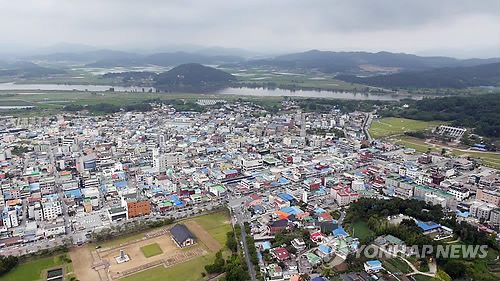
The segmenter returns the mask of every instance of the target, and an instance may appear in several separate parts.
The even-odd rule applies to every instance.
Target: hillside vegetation
[[[469,87],[486,86],[500,86],[500,63],[482,65],[469,67],[442,68],[416,72],[404,72],[387,75],[381,75],[369,77],[359,77],[352,75],[337,75],[335,78],[343,81],[380,87],[393,88],[451,88],[460,89]]]

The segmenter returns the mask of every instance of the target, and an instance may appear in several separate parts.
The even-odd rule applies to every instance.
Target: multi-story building
[[[151,212],[151,204],[149,200],[142,198],[136,193],[129,193],[131,194],[127,194],[123,195],[123,198],[126,204],[128,212],[128,218],[132,218],[138,216],[149,215]]]
[[[457,201],[456,197],[449,193],[436,189],[425,186],[419,185],[415,185],[414,191],[414,195],[423,198],[427,203],[434,204],[438,204],[453,211],[456,210],[457,205]]]
[[[263,167],[263,161],[261,158],[255,157],[241,157],[240,160],[240,164],[243,170],[247,172],[256,170],[264,168]]]
[[[477,191],[476,195],[476,199],[479,200],[493,204],[497,206],[500,206],[500,191],[498,188],[494,187],[495,188],[478,188]]]
[[[43,216],[44,220],[53,220],[57,218],[58,216],[62,214],[62,208],[59,199],[52,197],[48,197],[50,198],[43,198],[41,203],[42,207]]]
[[[494,210],[498,208],[495,205],[488,203],[480,201],[474,201],[470,206],[469,212],[472,217],[479,219],[483,219],[486,221],[490,220],[490,217],[493,211]]]

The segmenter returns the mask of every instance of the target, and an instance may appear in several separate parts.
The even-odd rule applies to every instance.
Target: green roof
[[[220,185],[213,185],[210,187],[214,188],[220,192],[224,192],[226,191],[224,187]]]
[[[320,258],[316,255],[313,253],[309,252],[308,254],[307,252],[307,257],[310,262],[315,263],[319,262],[322,259]]]
[[[394,245],[398,245],[400,246],[405,244],[402,240],[398,238],[391,235],[386,235],[385,238],[387,241]]]
[[[446,192],[428,187],[420,185],[418,185],[415,187],[426,190],[427,191],[434,192],[440,195],[447,197],[452,197],[454,196]]]

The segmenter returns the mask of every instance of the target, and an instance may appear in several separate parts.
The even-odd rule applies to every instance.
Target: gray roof
[[[190,232],[188,228],[185,225],[181,224],[176,224],[170,231],[174,239],[178,244],[182,244],[183,242],[189,238],[194,239],[196,239],[196,236]]]

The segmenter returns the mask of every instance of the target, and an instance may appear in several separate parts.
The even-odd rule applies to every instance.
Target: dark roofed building
[[[190,246],[195,244],[195,242],[196,236],[190,232],[188,228],[185,225],[181,224],[176,224],[170,231],[172,235],[172,239],[182,248]]]
[[[270,228],[270,232],[271,234],[275,234],[282,231],[283,230],[287,228],[288,224],[288,220],[286,219],[280,219],[282,220],[278,220],[271,223]]]

